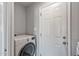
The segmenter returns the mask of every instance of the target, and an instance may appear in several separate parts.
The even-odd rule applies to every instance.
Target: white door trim
[[[7,47],[7,49],[6,47],[7,51],[6,55],[9,56],[14,56],[14,2],[6,2],[7,8],[7,16],[6,14],[7,18],[7,26],[6,24],[7,28],[7,42],[6,40],[7,44],[6,43]]]
[[[14,2],[11,3],[12,11],[12,39],[11,44],[12,42],[12,47],[9,48],[13,48],[11,50],[11,55],[14,56]]]
[[[71,50],[72,46],[72,41],[71,38],[72,40],[71,36],[72,32],[71,34],[71,17],[72,19],[71,12],[71,2],[68,2],[68,56],[72,56],[72,48]]]

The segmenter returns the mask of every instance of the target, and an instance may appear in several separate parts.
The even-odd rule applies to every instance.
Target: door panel
[[[66,26],[66,21],[67,23],[66,17],[67,19],[66,12],[66,3],[55,3],[53,4],[52,4],[46,7],[42,8],[41,9],[42,16],[40,16],[40,26],[39,31],[40,29],[40,34],[41,34],[39,38],[39,49],[40,55],[44,55],[44,56],[48,55],[47,56],[51,55],[49,56],[64,56],[62,55],[66,56],[67,54],[67,41],[66,36],[67,38],[66,33],[67,33]]]

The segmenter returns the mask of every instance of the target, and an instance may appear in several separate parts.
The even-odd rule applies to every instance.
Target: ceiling
[[[28,6],[41,4],[44,3],[49,3],[47,2],[15,2],[15,4],[19,4],[24,6]]]
[[[34,3],[35,2],[16,2],[14,3],[20,4],[24,6],[28,6]]]

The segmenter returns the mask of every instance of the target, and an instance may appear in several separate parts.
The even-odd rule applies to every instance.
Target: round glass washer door
[[[21,50],[19,54],[19,56],[33,56],[35,53],[36,48],[35,50],[35,44],[31,42],[31,43],[26,44]]]

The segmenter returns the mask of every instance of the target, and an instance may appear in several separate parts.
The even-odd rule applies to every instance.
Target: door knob
[[[63,35],[63,39],[66,39],[65,35],[64,37]]]
[[[68,42],[63,42],[63,45],[66,45],[67,43]]]

